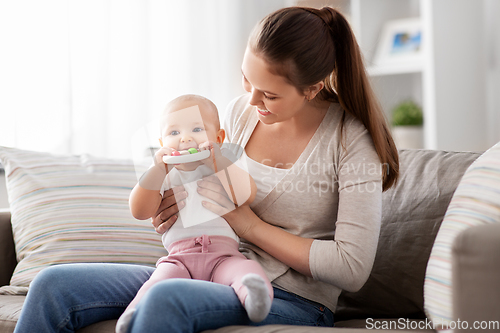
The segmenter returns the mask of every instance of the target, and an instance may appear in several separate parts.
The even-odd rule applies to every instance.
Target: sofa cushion
[[[462,322],[462,327],[467,323],[472,325],[476,324],[477,332],[500,332],[500,263],[499,259],[500,249],[500,223],[481,225],[469,228],[460,233],[455,239],[452,249],[452,278],[453,312],[453,323]]]
[[[426,272],[424,289],[425,309],[430,319],[437,325],[448,326],[452,318],[452,246],[455,239],[461,232],[474,226],[495,223],[500,223],[500,141],[476,160],[465,173],[454,194],[438,233],[432,250]]]
[[[400,177],[396,186],[383,193],[383,206],[381,232],[374,265],[369,279],[360,291],[355,293],[343,292],[340,296],[336,313],[336,320],[372,317],[377,318],[425,318],[423,303],[423,286],[426,266],[434,240],[452,196],[463,174],[468,167],[480,154],[469,152],[454,152],[423,150],[401,150],[400,155]]]
[[[2,295],[0,298],[0,332],[13,332],[21,311],[25,298],[24,296]]]
[[[149,221],[140,221],[133,218],[128,208],[128,197],[137,180],[136,171],[132,162],[124,160],[112,160],[93,157],[88,155],[76,156],[62,156],[3,147],[0,147],[0,160],[5,169],[8,196],[12,216],[11,221],[18,262],[10,282],[11,286],[27,287],[38,272],[49,265],[62,264],[70,262],[109,262],[154,265],[158,258],[166,254],[160,238]],[[2,288],[11,293],[12,288]]]

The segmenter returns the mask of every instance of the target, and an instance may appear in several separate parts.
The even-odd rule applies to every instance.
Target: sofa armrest
[[[15,247],[12,234],[12,229],[10,221],[11,216],[10,211],[6,210],[0,210],[0,286],[7,285],[9,284],[11,277],[17,263],[16,256]]]
[[[452,283],[453,305],[453,316],[455,321],[467,322],[468,330],[460,330],[465,331],[478,332],[472,326],[476,322],[490,327],[481,327],[481,332],[498,332],[500,323],[500,223],[471,227],[458,235],[453,244],[452,253]]]

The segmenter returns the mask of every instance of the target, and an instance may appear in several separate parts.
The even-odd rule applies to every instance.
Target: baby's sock
[[[136,310],[135,308],[131,309],[126,309],[125,311],[119,318],[116,325],[115,330],[116,333],[127,333],[129,325],[133,315]]]
[[[266,318],[270,310],[272,301],[269,296],[268,289],[265,282],[263,278],[256,274],[250,273],[245,275],[242,279],[242,284],[246,286],[248,291],[244,306],[249,317],[251,321],[256,322],[260,322]]]

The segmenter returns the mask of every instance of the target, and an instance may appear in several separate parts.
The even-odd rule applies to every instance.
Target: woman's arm
[[[294,196],[288,195],[288,206],[282,205],[283,212],[273,212],[277,214],[281,214],[293,220],[298,212],[302,216],[311,209],[317,210],[327,212],[336,201],[339,210],[332,218],[329,226],[325,225],[328,221],[318,222],[318,230],[315,234],[324,236],[319,239],[309,239],[294,235],[279,227],[268,225],[246,207],[239,208],[233,211],[224,208],[224,204],[220,207],[209,205],[214,212],[223,215],[239,236],[246,239],[285,264],[307,276],[311,276],[316,280],[326,282],[348,291],[358,291],[363,285],[369,276],[374,261],[380,228],[381,217],[382,179],[381,175],[382,167],[374,150],[371,139],[365,129],[360,127],[349,132],[347,149],[340,151],[338,177],[333,184],[338,184],[337,199],[330,202],[319,196],[315,202],[314,192],[306,196],[302,193]],[[205,188],[202,194],[221,204],[221,199],[215,195],[217,189],[212,185],[212,192]],[[310,226],[315,221],[303,221]],[[329,228],[335,229],[333,234]]]
[[[369,276],[375,255],[379,232],[380,223],[367,223],[371,220],[380,221],[381,205],[381,179],[371,184],[364,183],[359,185],[373,190],[357,192],[351,188],[342,190],[340,204],[343,208],[339,213],[334,240],[318,240],[297,236],[261,220],[247,205],[231,211],[230,201],[226,198],[226,204],[220,193],[221,185],[217,185],[215,180],[208,177],[203,181],[199,181],[199,193],[221,204],[220,206],[208,202],[204,203],[205,207],[224,217],[239,236],[254,244],[286,265],[303,274],[321,281],[330,283],[348,291],[355,292],[363,286]],[[349,203],[352,197],[356,199]]]
[[[231,202],[228,198],[221,195],[223,189],[221,184],[213,177],[208,177],[198,183],[198,191],[201,195],[211,199],[222,204],[219,206],[207,201],[202,203],[206,208],[221,216],[223,216],[235,231],[237,235],[245,239],[259,247],[280,261],[297,271],[307,276],[312,276],[309,266],[309,254],[313,239],[305,238],[294,235],[280,228],[271,225],[262,220],[250,209],[248,205],[242,206],[232,210]]]
[[[248,206],[243,206],[225,216],[224,217],[239,236],[259,247],[269,254],[288,266],[301,273],[306,276],[312,277],[309,261],[309,255],[313,239],[296,236],[282,229],[267,223],[259,218]],[[235,230],[241,226],[245,228],[242,230]]]

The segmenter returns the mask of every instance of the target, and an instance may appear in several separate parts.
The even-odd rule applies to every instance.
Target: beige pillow
[[[445,328],[449,325],[452,319],[452,292],[451,251],[453,243],[458,234],[467,229],[474,226],[493,223],[500,223],[500,143],[498,143],[482,155],[468,168],[454,194],[435,240],[427,267],[424,286],[424,307],[427,315],[433,322],[436,327],[441,326]]]
[[[60,156],[11,148],[0,147],[0,162],[4,164],[9,202],[12,216],[11,220],[18,262],[10,283],[14,287],[27,287],[40,270],[51,265],[70,263],[111,262],[154,266],[158,258],[166,254],[159,235],[155,232],[149,220],[140,221],[133,218],[128,208],[128,197],[137,180],[134,165],[131,161],[97,158],[89,155],[75,156]],[[12,288],[2,288],[7,292],[12,292]]]

